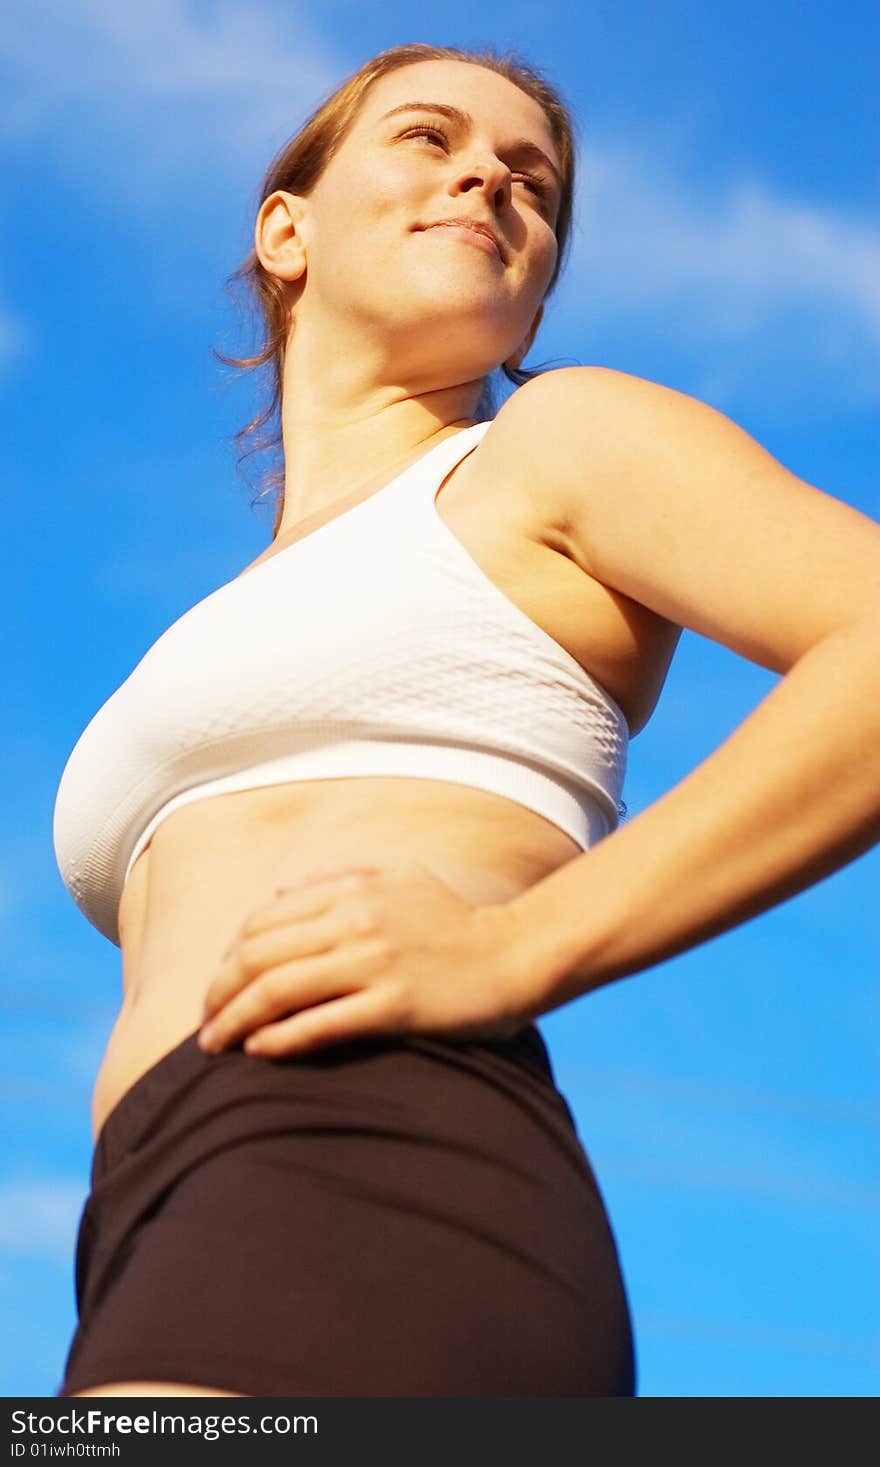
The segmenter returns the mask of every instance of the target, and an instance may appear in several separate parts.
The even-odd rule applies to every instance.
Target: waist
[[[415,858],[468,901],[485,905],[508,901],[578,854],[578,846],[545,819],[494,794],[433,780],[368,778],[331,780],[241,792],[187,806],[163,825],[132,871],[119,911],[125,997],[98,1080],[93,1107],[95,1126],[137,1075],[200,1024],[203,996],[227,946],[251,910],[270,899],[273,890],[318,870],[353,864],[389,866]]]
[[[130,871],[118,912],[125,979],[141,967],[140,956],[155,950],[157,933],[180,935],[179,950],[191,952],[196,929],[222,950],[249,908],[267,899],[275,888],[311,875],[314,870],[357,865],[393,866],[414,857],[476,904],[506,901],[580,853],[579,844],[545,816],[493,792],[455,782],[394,776],[325,778],[230,791],[183,804],[164,819]],[[153,973],[164,965],[148,962]]]
[[[217,778],[210,778],[171,795],[152,816],[135,841],[127,861],[123,883],[127,881],[135,863],[161,823],[176,810],[190,803],[217,795],[281,784],[360,777],[396,777],[461,784],[499,795],[541,815],[586,850],[616,826],[618,815],[614,791],[591,775],[552,768],[532,760],[449,742],[403,739],[345,739],[291,752]]]

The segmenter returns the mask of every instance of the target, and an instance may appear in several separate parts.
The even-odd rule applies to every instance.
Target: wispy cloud
[[[192,179],[207,163],[228,169],[265,151],[267,137],[281,142],[324,91],[339,80],[345,66],[314,30],[306,6],[229,1],[197,9],[183,0],[155,0],[148,6],[117,5],[113,0],[9,0],[0,32],[0,58],[6,63],[5,102],[0,123],[0,148],[39,142],[75,175],[110,181],[124,174],[134,184],[124,195],[126,211],[150,209],[175,177]]]
[[[597,145],[585,151],[567,295],[581,320],[586,324],[631,326],[634,320],[653,331],[660,329],[683,348],[724,347],[724,364],[705,373],[710,397],[775,373],[777,389],[785,395],[787,378],[793,370],[800,387],[811,362],[821,370],[824,386],[866,403],[877,399],[880,371],[880,228],[842,209],[779,192],[755,174],[721,179],[709,190],[698,191],[669,160],[641,146]]]
[[[857,407],[876,401],[880,388],[880,231],[873,222],[828,203],[779,191],[754,170],[698,183],[688,176],[684,141],[602,139],[598,126],[582,157],[578,223],[569,280],[562,290],[568,342],[574,313],[580,341],[597,329],[640,327],[692,354],[691,390],[711,401],[750,396],[796,403],[799,414],[830,397]],[[204,178],[215,188],[246,189],[311,108],[351,68],[336,44],[321,34],[312,6],[221,0],[205,8],[174,0],[123,7],[107,0],[9,0],[0,34],[0,61],[5,63],[5,104],[0,122],[0,151],[38,147],[94,200],[136,222],[166,219]],[[7,317],[5,357],[13,356],[26,330]],[[0,306],[0,363],[4,355],[4,320]]]
[[[0,1184],[0,1251],[21,1256],[69,1260],[85,1195],[82,1182],[63,1176],[47,1176],[33,1179],[8,1180]]]
[[[637,306],[700,289],[708,293],[723,280],[738,291],[738,297],[718,296],[715,320],[730,336],[746,336],[764,311],[786,301],[818,292],[841,307],[855,309],[880,342],[880,228],[831,208],[777,194],[759,178],[732,179],[701,198],[667,169],[659,173],[651,154],[612,150],[589,153],[585,161],[576,252],[578,273],[604,267],[594,295],[596,310],[616,308],[623,302]]]
[[[851,1359],[860,1363],[880,1364],[880,1335],[858,1335],[829,1330],[776,1326],[761,1322],[710,1319],[682,1316],[673,1316],[641,1311],[638,1318],[639,1333],[656,1335],[662,1338],[679,1338],[709,1346],[733,1346],[750,1350],[768,1350],[838,1359]]]
[[[11,872],[0,868],[0,925],[17,909],[19,895],[17,885],[14,881]]]
[[[8,307],[0,301],[0,382],[12,367],[34,351],[36,342],[25,321],[19,317]]]
[[[880,1208],[880,1191],[872,1162],[876,1149],[874,1132],[880,1125],[880,1107],[856,1097],[795,1093],[755,1086],[724,1084],[567,1061],[554,1065],[557,1081],[575,1116],[581,1118],[602,1177],[649,1184],[653,1187],[742,1194],[804,1204],[876,1213]]]
[[[784,1090],[701,1080],[677,1075],[651,1073],[645,1070],[593,1066],[566,1060],[565,1071],[569,1084],[580,1084],[598,1094],[662,1103],[681,1103],[689,1112],[702,1114],[709,1107],[732,1111],[740,1116],[746,1110],[801,1119],[813,1125],[831,1122],[880,1130],[880,1103],[856,1097],[795,1093]]]
[[[346,65],[316,33],[305,5],[277,6],[232,0],[197,9],[183,0],[156,0],[148,6],[117,5],[113,0],[7,0],[0,29],[0,71],[3,77],[3,106],[0,110],[0,156],[40,156],[41,178],[54,175],[80,191],[83,210],[122,214],[133,229],[166,224],[171,214],[180,215],[181,197],[206,180],[232,198],[254,184],[271,156],[319,100],[346,73]],[[22,317],[4,304],[0,286],[0,382],[40,341]]]

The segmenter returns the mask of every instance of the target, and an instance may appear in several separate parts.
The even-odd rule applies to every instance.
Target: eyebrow
[[[397,114],[408,111],[424,111],[438,113],[447,117],[464,129],[473,128],[473,118],[468,112],[449,104],[422,102],[409,102],[398,105],[382,116],[378,121],[382,121]],[[563,180],[559,171],[545,152],[529,139],[519,138],[511,145],[509,151],[543,164],[552,173],[561,191],[563,187]]]

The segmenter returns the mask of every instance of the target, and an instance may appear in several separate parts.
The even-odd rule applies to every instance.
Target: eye
[[[415,136],[433,137],[440,140],[442,145],[448,148],[450,141],[449,137],[445,130],[439,126],[428,124],[420,124],[409,128],[399,136],[403,138]]]
[[[541,213],[550,214],[550,198],[551,190],[549,185],[532,173],[517,173],[516,182],[525,184],[541,208]]]
[[[548,187],[543,180],[534,175],[524,173],[517,176],[517,180],[525,184],[545,206],[548,203],[550,191]]]

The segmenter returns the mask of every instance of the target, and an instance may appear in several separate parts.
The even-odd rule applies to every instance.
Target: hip
[[[194,1030],[144,1072],[107,1113],[96,1139],[81,1232],[94,1231],[108,1260],[157,1206],[217,1216],[211,1192],[212,1169],[234,1163],[246,1196],[248,1171],[268,1168],[289,1198],[318,1179],[329,1196],[358,1197],[382,1209],[408,1213],[414,1205],[464,1231],[500,1226],[549,1259],[562,1289],[578,1293],[579,1237],[593,1231],[613,1254],[614,1242],[599,1185],[566,1099],[557,1088],[547,1047],[536,1025],[529,1023],[508,1040],[456,1041],[425,1036],[350,1041],[302,1056],[268,1060],[234,1049],[211,1055],[201,1050]]]
[[[613,1234],[595,1176],[537,1026],[528,1024],[510,1039],[463,1043],[425,1037],[351,1042],[297,1058],[270,1060],[235,1050],[205,1055],[191,1033],[135,1082],[107,1116],[94,1149],[91,1183],[77,1238],[76,1293],[80,1327],[70,1364],[76,1390],[105,1378],[110,1356],[126,1378],[191,1379],[250,1394],[313,1394],[630,1393],[632,1347],[627,1299]],[[351,1338],[340,1335],[339,1319],[352,1320]],[[169,1340],[167,1309],[180,1315]]]

